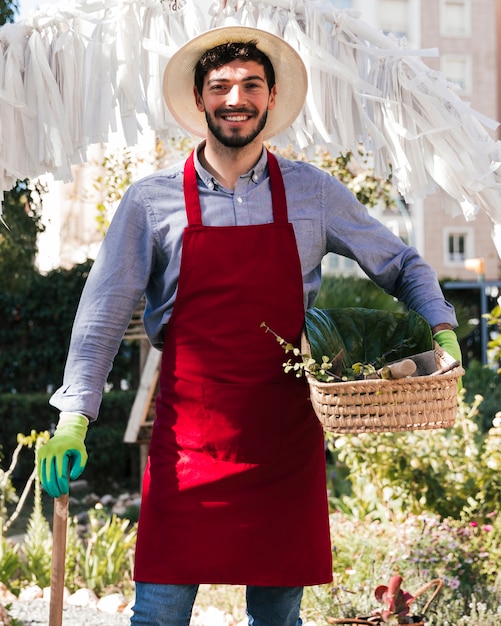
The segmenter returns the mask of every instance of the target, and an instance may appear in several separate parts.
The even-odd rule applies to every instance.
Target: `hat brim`
[[[308,86],[306,69],[300,56],[289,44],[279,37],[261,29],[239,26],[228,26],[207,31],[186,43],[172,56],[165,69],[163,81],[163,92],[165,101],[170,112],[178,124],[190,133],[202,137],[207,136],[207,126],[204,112],[200,112],[196,105],[194,93],[194,69],[201,56],[208,50],[223,43],[255,41],[259,49],[268,56],[275,70],[276,86],[275,108],[268,111],[268,117],[263,133],[264,139],[278,135],[289,127],[299,115],[304,105]]]

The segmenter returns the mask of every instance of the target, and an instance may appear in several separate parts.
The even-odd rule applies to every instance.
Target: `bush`
[[[101,490],[107,486],[132,482],[138,484],[139,468],[138,447],[122,442],[134,398],[135,392],[112,392],[104,394],[99,420],[90,426],[86,441],[89,457],[87,466],[82,477]],[[28,433],[33,430],[38,431],[51,430],[57,421],[57,412],[48,405],[48,394],[0,394],[0,438],[3,448],[3,456],[16,447],[17,436],[19,432]],[[32,459],[20,458],[13,480],[23,481],[32,471]],[[7,464],[10,459],[4,459]]]
[[[44,393],[57,387],[61,384],[74,317],[85,281],[93,262],[89,260],[68,270],[59,269],[43,275],[34,272],[25,286],[17,292],[0,291],[0,314],[2,321],[0,329],[0,370],[2,374],[0,381],[0,393]],[[115,388],[119,387],[121,378],[127,380],[131,388],[138,387],[137,363],[139,356],[138,342],[123,341],[115,361],[110,380]]]
[[[461,403],[456,424],[451,429],[388,433],[366,433],[327,437],[335,464],[331,483],[333,507],[361,519],[401,519],[409,514],[419,515],[423,512],[430,512],[444,518],[451,517],[456,519],[467,518],[473,515],[486,515],[499,508],[501,484],[501,412],[486,436],[481,433],[476,422],[481,397],[477,396],[473,405]]]
[[[478,417],[477,421],[483,433],[486,433],[492,426],[496,414],[501,408],[501,374],[493,370],[477,361],[471,361],[462,380],[466,390],[465,400],[470,403],[474,401],[475,395],[479,394],[484,398],[478,409]]]
[[[391,311],[404,311],[406,307],[368,279],[364,278],[335,276],[327,276],[323,278],[321,289],[314,305],[318,308],[328,309],[335,308],[358,307],[381,309]]]
[[[311,607],[307,613],[320,624],[332,623],[329,618],[352,617],[359,615],[369,615],[379,608],[374,596],[376,586],[387,582],[396,569],[404,579],[402,587],[413,594],[435,578],[444,580],[444,587],[427,612],[427,624],[435,626],[456,626],[460,625],[493,626],[499,623],[496,619],[499,602],[498,560],[501,556],[499,545],[501,537],[501,516],[492,514],[485,522],[466,522],[448,519],[444,520],[430,514],[412,515],[399,522],[378,522],[350,517],[338,512],[331,516],[332,539],[334,555],[333,562],[334,585],[306,589],[304,606]],[[412,613],[418,614],[424,603],[420,601],[412,605]],[[483,621],[476,621],[479,613],[483,613]],[[430,598],[429,594],[423,596],[423,602]],[[471,619],[464,617],[471,613]]]

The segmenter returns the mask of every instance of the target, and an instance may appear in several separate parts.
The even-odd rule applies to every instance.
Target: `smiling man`
[[[223,45],[217,48],[219,54],[215,56],[215,49],[203,56],[198,63],[195,72],[195,96],[198,109],[205,114],[209,131],[220,144],[229,148],[240,148],[254,141],[265,127],[269,110],[273,109],[276,91],[274,70],[267,58],[259,52],[254,46],[234,44]],[[249,60],[253,57],[260,61]],[[217,67],[211,67],[216,61]],[[224,59],[224,66],[219,65]]]
[[[151,344],[162,351],[156,414],[144,478],[135,563],[136,598],[132,626],[188,626],[199,583],[246,584],[249,626],[299,626],[303,586],[331,582],[332,571],[323,430],[311,407],[306,381],[283,374],[283,349],[260,328],[263,321],[294,345],[299,344],[306,308],[313,306],[320,287],[322,258],[330,251],[355,259],[374,282],[426,318],[438,342],[455,356],[461,357],[452,327],[456,324],[453,308],[444,299],[433,269],[416,253],[375,219],[338,180],[305,162],[293,162],[270,153],[262,142],[288,128],[302,111],[307,91],[306,71],[299,54],[279,37],[253,28],[233,27],[212,30],[187,43],[169,60],[164,77],[164,96],[170,112],[183,128],[203,138],[187,160],[132,184],[119,206],[85,286],[75,320],[63,384],[50,400],[62,413],[54,437],[39,451],[39,471],[43,486],[54,497],[68,491],[68,480],[81,474],[87,457],[84,443],[88,422],[97,419],[104,385],[132,312],[144,293],[147,301],[144,322]]]

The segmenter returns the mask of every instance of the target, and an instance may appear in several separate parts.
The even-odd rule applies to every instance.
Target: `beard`
[[[224,146],[230,148],[241,148],[251,143],[261,132],[264,128],[267,120],[268,111],[266,110],[260,118],[258,118],[256,127],[253,131],[246,135],[241,135],[237,129],[229,134],[225,134],[222,129],[217,123],[217,118],[212,116],[205,110],[205,115],[208,127],[210,131],[219,142]],[[235,114],[241,113],[249,115],[249,111],[241,111],[235,110],[230,113]]]

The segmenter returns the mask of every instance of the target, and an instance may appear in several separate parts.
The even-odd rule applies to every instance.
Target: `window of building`
[[[464,266],[464,261],[473,256],[473,238],[471,229],[445,229],[445,243],[444,247],[445,253],[445,257],[444,261],[446,266]]]
[[[471,37],[471,0],[440,0],[440,11],[439,16],[440,30],[440,34],[445,37]]]
[[[328,253],[322,260],[322,271],[324,275],[363,275],[358,265],[354,260],[332,253]]]
[[[381,0],[379,9],[380,15],[380,28],[386,33],[391,33],[399,37],[404,37],[407,35],[409,28],[409,0]]]
[[[470,55],[443,55],[440,60],[441,66],[441,70],[447,79],[458,87],[459,92],[463,95],[468,95],[472,93],[472,59]]]

